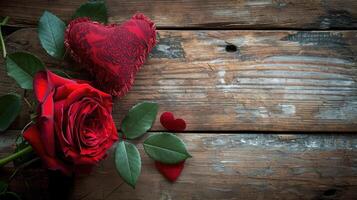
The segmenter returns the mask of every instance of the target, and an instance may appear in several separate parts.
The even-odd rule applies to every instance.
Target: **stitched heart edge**
[[[120,24],[110,24],[106,25],[97,21],[93,21],[86,17],[82,18],[78,18],[71,21],[68,25],[65,31],[64,43],[67,49],[76,62],[80,63],[81,65],[80,67],[89,71],[90,74],[95,77],[96,81],[95,82],[98,87],[104,91],[109,93],[114,96],[121,97],[125,95],[131,88],[133,84],[135,79],[134,77],[137,72],[146,59],[148,54],[157,43],[156,36],[156,27],[155,23],[151,21],[148,17],[141,13],[137,13],[130,19],[138,20],[142,20],[146,21],[149,25],[152,32],[151,33],[152,37],[150,38],[147,50],[144,54],[139,57],[140,62],[134,66],[134,73],[131,74],[129,78],[130,81],[123,86],[116,85],[116,84],[112,85],[112,80],[115,80],[116,77],[112,73],[101,67],[95,66],[85,67],[89,65],[82,60],[72,49],[70,44],[69,35],[71,29],[74,25],[78,23],[87,22],[101,25],[105,27],[109,27],[120,26]]]

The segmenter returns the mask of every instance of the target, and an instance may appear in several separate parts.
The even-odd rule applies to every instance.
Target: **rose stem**
[[[7,54],[5,45],[4,40],[2,35],[1,26],[5,25],[7,22],[9,18],[8,16],[4,18],[4,19],[0,24],[0,39],[1,47],[3,54],[3,58],[7,58],[6,57]]]
[[[28,153],[32,151],[32,147],[30,145],[26,147],[25,148],[20,150],[20,151],[14,153],[4,158],[0,159],[0,167],[2,167],[6,165],[8,163]]]

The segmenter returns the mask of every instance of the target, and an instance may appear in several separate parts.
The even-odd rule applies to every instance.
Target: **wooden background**
[[[30,168],[25,170],[11,182],[10,189],[17,191],[26,199],[52,199],[51,195],[62,195],[56,186],[67,185],[69,198],[77,200],[124,199],[357,199],[357,134],[357,104],[357,0],[242,0],[143,1],[139,0],[129,1],[107,0],[110,22],[119,23],[129,18],[137,11],[143,12],[158,24],[159,42],[145,65],[137,76],[134,88],[125,98],[116,100],[114,117],[119,129],[121,120],[131,106],[144,100],[151,100],[160,103],[160,112],[171,111],[184,118],[189,123],[186,132],[178,134],[187,144],[193,158],[188,160],[182,175],[175,184],[170,184],[155,169],[153,163],[143,152],[141,141],[137,140],[143,161],[143,170],[135,190],[124,184],[115,171],[111,152],[108,159],[101,163],[93,174],[68,180],[42,170]],[[39,44],[36,28],[38,20],[44,10],[48,10],[65,20],[69,19],[77,7],[85,1],[53,1],[36,0],[30,1],[11,0],[0,2],[0,14],[10,18],[6,43],[9,52],[20,51],[31,51],[44,60],[48,66],[69,69],[74,65],[71,61],[60,63],[48,57]],[[16,135],[29,120],[28,112],[25,108],[10,130],[0,135],[0,157],[13,150],[13,142]],[[13,80],[7,76],[1,59],[0,78],[0,95],[13,91],[21,91]],[[157,120],[150,134],[164,130]],[[3,169],[3,177],[13,169]]]

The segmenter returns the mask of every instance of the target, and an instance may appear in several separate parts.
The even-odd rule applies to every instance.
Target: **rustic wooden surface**
[[[136,12],[143,12],[155,21],[159,28],[201,28],[226,29],[230,28],[251,29],[326,29],[333,28],[349,29],[357,27],[357,1],[353,0],[243,0],[170,0],[166,1],[158,0],[149,1],[141,0],[122,1],[114,0],[107,0],[110,22],[121,22],[127,19]],[[55,13],[64,20],[69,20],[76,8],[80,6],[86,0],[57,0],[53,1],[39,0],[26,1],[20,0],[10,0],[8,1],[0,1],[0,14],[6,16],[10,16],[10,24],[18,26],[34,26],[38,23],[38,19],[42,14],[45,9]]]
[[[357,31],[316,31],[312,32],[300,31],[159,31],[160,41],[154,50],[148,62],[137,75],[134,87],[126,97],[117,101],[113,115],[116,122],[120,122],[130,107],[143,100],[157,101],[160,105],[160,112],[169,110],[180,116],[184,116],[188,123],[187,131],[257,131],[357,131]],[[6,41],[9,51],[27,50],[34,53],[51,66],[56,66],[60,63],[48,57],[40,47],[35,29],[22,29],[8,36]],[[0,94],[7,93],[17,84],[9,78],[3,78],[1,82]],[[23,120],[16,129],[23,127],[28,121],[24,112]],[[163,130],[158,120],[152,130],[157,131]],[[229,45],[237,48],[235,52],[230,52]],[[5,72],[2,68],[0,77],[5,77]],[[75,64],[67,64],[67,68],[73,68]]]
[[[137,141],[139,150],[142,156],[143,169],[135,190],[123,183],[116,171],[113,162],[112,151],[110,151],[108,159],[101,163],[91,176],[76,177],[71,193],[71,199],[75,200],[146,199],[150,200],[163,199],[308,199],[352,199],[356,197],[357,183],[357,162],[356,158],[357,148],[357,135],[341,134],[332,135],[322,134],[303,134],[293,135],[283,134],[279,135],[273,134],[206,134],[184,133],[179,135],[186,143],[193,158],[187,160],[185,169],[176,183],[172,184],[166,181],[156,170],[153,162],[143,151],[142,140]],[[28,173],[23,174],[12,183],[19,188],[25,180],[33,183],[37,186],[28,195],[40,194],[42,190],[48,189],[43,183],[49,182],[45,172],[37,171],[32,171],[32,177]],[[2,136],[0,143],[0,152],[6,152],[10,149],[8,140],[13,139],[16,132],[12,131]]]
[[[10,183],[10,189],[19,192],[24,199],[62,199],[83,200],[117,199],[268,199],[307,199],[320,200],[343,199],[357,199],[357,134],[357,86],[357,0],[251,0],[219,1],[215,0],[169,1],[145,1],[141,0],[127,1],[107,0],[110,22],[122,22],[138,11],[143,12],[155,21],[159,29],[159,43],[138,75],[133,89],[125,98],[116,100],[114,117],[119,129],[121,120],[131,106],[143,100],[151,100],[160,103],[160,112],[171,111],[187,120],[188,124],[187,132],[178,134],[186,143],[193,158],[188,160],[182,175],[175,184],[168,183],[155,169],[152,161],[143,153],[142,140],[135,141],[141,153],[143,161],[143,170],[135,191],[126,185],[115,171],[111,150],[108,158],[98,166],[92,175],[73,178],[65,178],[40,168],[41,162],[36,162],[20,171]],[[74,75],[78,74],[72,61],[59,62],[47,56],[39,44],[35,27],[42,12],[48,10],[68,21],[73,12],[83,1],[52,1],[38,0],[32,1],[10,0],[0,2],[0,16],[10,16],[10,25],[14,27],[25,27],[9,35],[5,40],[9,52],[29,51],[40,57],[50,68],[61,66]],[[8,131],[0,134],[0,158],[13,151],[15,137],[29,120],[28,109],[24,104],[22,113]],[[23,93],[12,79],[6,76],[3,60],[0,58],[0,95],[15,91]],[[8,179],[14,169],[10,167],[0,170],[0,180]],[[157,120],[150,134],[163,130]],[[32,93],[26,93],[27,98],[31,98]]]

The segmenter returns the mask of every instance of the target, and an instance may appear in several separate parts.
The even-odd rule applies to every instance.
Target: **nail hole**
[[[335,189],[330,189],[326,190],[323,194],[325,196],[332,196],[336,194],[337,190]]]
[[[227,52],[236,52],[237,51],[237,47],[236,46],[232,44],[228,44],[225,49]]]

